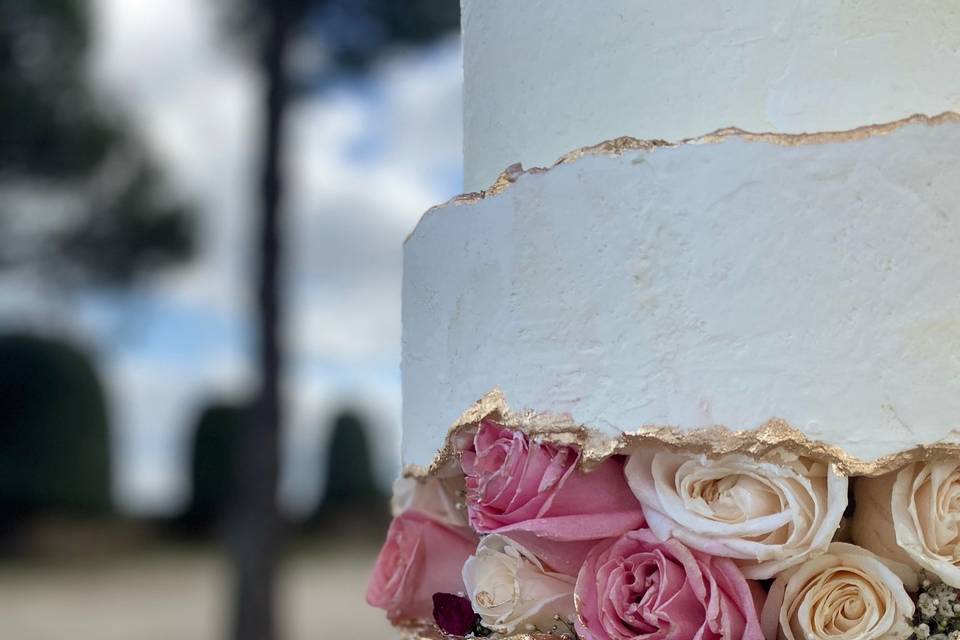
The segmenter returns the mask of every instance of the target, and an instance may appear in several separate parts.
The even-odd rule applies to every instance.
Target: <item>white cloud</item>
[[[247,308],[252,288],[250,253],[256,201],[259,79],[220,33],[213,3],[190,0],[143,2],[96,0],[97,46],[92,72],[107,92],[120,100],[162,162],[177,189],[199,206],[202,250],[195,262],[154,282],[145,293],[151,304],[122,308],[127,324],[141,329],[135,338],[103,350],[118,423],[119,494],[130,509],[167,509],[185,497],[185,450],[191,424],[202,403],[244,388],[250,384]],[[394,472],[399,406],[400,275],[402,242],[424,210],[459,191],[460,159],[460,45],[452,39],[425,51],[408,51],[381,64],[364,81],[339,84],[325,94],[298,102],[288,120],[288,276],[292,411],[287,450],[291,462],[305,441],[319,442],[325,414],[350,399],[369,408],[378,429],[377,456],[389,473]],[[314,452],[287,470],[284,479],[287,502],[301,509],[316,493],[315,464],[323,445],[315,444]],[[100,345],[112,342],[108,324],[91,329]],[[176,313],[155,313],[158,307],[176,309]],[[193,333],[182,340],[177,332]]]
[[[199,304],[242,312],[248,299],[248,272],[244,260],[256,192],[250,176],[255,167],[258,76],[227,44],[214,11],[215,3],[189,0],[166,0],[160,3],[123,0],[99,0],[94,3],[98,26],[92,73],[104,89],[128,111],[148,145],[154,150],[175,188],[199,210],[199,233],[203,248],[194,264],[162,279],[163,294]]]
[[[400,315],[400,283],[403,241],[425,209],[453,195],[459,185],[460,149],[460,81],[458,41],[450,39],[428,54],[409,54],[389,61],[374,71],[370,83],[374,100],[359,93],[339,92],[333,99],[307,101],[298,106],[291,115],[292,147],[290,207],[296,232],[291,236],[291,291],[297,309],[291,332],[298,352],[321,358],[369,357],[385,353],[399,363]]]

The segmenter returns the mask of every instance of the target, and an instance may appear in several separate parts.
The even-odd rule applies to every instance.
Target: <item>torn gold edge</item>
[[[807,133],[750,132],[734,127],[726,127],[704,135],[673,142],[659,139],[640,139],[629,136],[623,136],[573,150],[565,154],[549,167],[533,167],[525,170],[519,162],[507,167],[490,187],[484,190],[457,195],[444,203],[433,206],[424,213],[424,218],[436,210],[451,206],[474,203],[501,193],[511,186],[522,175],[544,173],[557,166],[571,163],[585,157],[594,156],[616,157],[633,150],[653,151],[660,148],[674,148],[687,145],[716,144],[734,137],[748,142],[762,142],[784,146],[802,146],[807,145],[850,142],[887,135],[908,125],[920,124],[934,126],[950,122],[960,122],[960,112],[947,111],[933,116],[918,113],[892,122],[867,125],[848,130]]]
[[[447,635],[438,629],[436,625],[420,622],[407,622],[394,625],[399,632],[400,640],[448,640],[454,636]],[[495,636],[498,640],[556,640],[557,636],[539,633],[520,633],[505,636],[499,634]]]
[[[450,427],[442,447],[428,466],[407,465],[403,471],[406,476],[423,478],[437,474],[458,456],[457,440],[460,435],[474,428],[483,420],[489,419],[543,441],[580,447],[581,452],[580,467],[588,471],[612,455],[623,454],[642,446],[657,446],[715,457],[733,454],[744,454],[759,460],[776,460],[777,452],[788,452],[834,465],[838,473],[849,476],[878,476],[917,461],[940,460],[960,456],[960,443],[940,442],[918,446],[873,460],[864,460],[847,454],[842,448],[809,438],[785,421],[775,417],[753,430],[734,430],[724,426],[714,426],[691,430],[683,430],[673,426],[647,425],[615,436],[605,435],[586,426],[577,424],[570,416],[525,410],[517,412],[511,411],[501,390],[495,389],[485,395],[469,409]]]

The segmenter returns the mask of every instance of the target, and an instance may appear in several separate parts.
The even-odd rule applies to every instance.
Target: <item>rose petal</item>
[[[367,590],[367,601],[371,605],[385,610],[392,621],[413,620],[431,620],[433,607],[432,595],[437,592],[454,593],[464,590],[461,572],[462,566],[476,547],[477,537],[469,529],[448,527],[417,511],[407,511],[394,519],[388,530],[387,539],[378,556]]]
[[[476,617],[469,599],[454,594],[444,593],[436,593],[432,595],[433,606],[433,617],[439,628],[447,634],[459,636],[465,636],[472,631]]]
[[[911,632],[910,621],[915,607],[900,578],[882,559],[866,550],[846,543],[832,543],[826,553],[780,574],[771,587],[761,614],[761,626],[767,639],[802,640],[840,635],[848,640],[892,640],[906,638]]]
[[[643,512],[623,476],[623,459],[616,457],[608,459],[588,473],[576,468],[581,455],[575,447],[531,440],[521,432],[504,428],[491,421],[483,421],[469,446],[461,453],[461,464],[466,477],[468,511],[471,525],[481,533],[528,533],[550,541],[579,542],[616,536],[643,523]]]
[[[578,606],[577,631],[584,640],[626,640],[636,638],[695,638],[699,640],[760,640],[762,636],[753,591],[733,561],[713,558],[688,548],[676,540],[661,541],[649,530],[644,529],[627,533],[617,539],[598,544],[588,555],[578,576],[575,593]]]
[[[960,549],[960,500],[950,498],[960,494],[960,462],[952,460],[910,464],[899,470],[877,478],[857,478],[854,485],[857,507],[853,515],[852,532],[854,541],[868,549],[888,559],[916,568],[926,569],[954,588],[960,588],[960,568],[954,563],[954,556]]]
[[[642,505],[648,526],[662,540],[674,538],[693,548],[709,554],[735,559],[747,578],[768,578],[826,548],[840,523],[847,501],[847,480],[832,468],[803,458],[784,457],[780,463],[759,462],[745,455],[731,455],[709,460],[700,455],[642,447],[632,453],[624,469],[630,487]]]
[[[572,577],[549,570],[533,552],[514,540],[497,534],[492,534],[483,538],[476,551],[464,564],[462,574],[467,594],[485,626],[502,633],[511,633],[519,627],[525,628],[529,625],[548,633],[555,623],[554,616],[572,620],[574,613],[573,591],[574,581]]]

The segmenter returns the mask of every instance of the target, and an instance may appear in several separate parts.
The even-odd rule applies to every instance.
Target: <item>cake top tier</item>
[[[717,0],[602,0],[463,0],[465,95],[465,186],[468,191],[487,188],[505,167],[519,161],[526,167],[549,165],[566,151],[620,136],[675,141],[731,126],[747,130],[795,133],[838,130],[900,119],[915,113],[933,114],[960,109],[960,4],[939,0]]]

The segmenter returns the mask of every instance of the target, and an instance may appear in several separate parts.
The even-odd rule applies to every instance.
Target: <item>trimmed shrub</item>
[[[387,497],[375,482],[367,429],[361,418],[354,413],[344,412],[335,419],[330,437],[326,460],[322,468],[325,475],[324,490],[318,509],[313,519],[315,523],[330,531],[349,531],[356,535],[367,532],[379,534],[389,518],[388,502]]]
[[[110,447],[107,409],[103,390],[88,356],[76,348],[58,341],[27,335],[0,336],[0,511],[8,518],[45,511],[90,515],[103,514],[111,511]]]
[[[205,529],[219,524],[225,516],[233,498],[235,489],[234,476],[236,471],[238,435],[244,420],[251,420],[251,410],[246,406],[212,405],[203,411],[196,426],[191,453],[190,475],[192,488],[190,501],[183,517],[184,523],[192,528]]]

